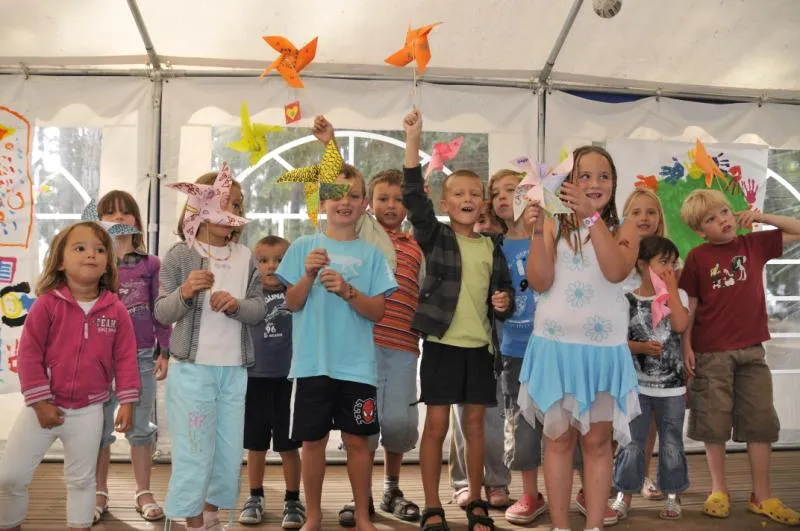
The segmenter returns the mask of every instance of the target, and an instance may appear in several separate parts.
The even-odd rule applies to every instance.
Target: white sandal
[[[93,525],[98,523],[104,514],[108,513],[108,504],[109,494],[106,492],[96,491],[96,496],[102,496],[105,498],[105,502],[104,506],[95,505],[93,519]]]
[[[676,494],[669,494],[666,498],[665,506],[659,514],[659,518],[666,520],[677,520],[681,518],[682,510],[680,503],[680,497]]]
[[[631,505],[625,503],[624,498],[624,494],[621,492],[619,492],[616,499],[611,505],[611,509],[617,513],[619,522],[626,519],[630,510]]]
[[[141,516],[144,520],[152,522],[162,520],[165,516],[163,510],[159,504],[153,502],[142,505],[139,505],[139,498],[144,495],[153,495],[152,491],[146,490],[144,491],[136,492],[134,499],[135,509]],[[155,512],[155,517],[151,514]]]

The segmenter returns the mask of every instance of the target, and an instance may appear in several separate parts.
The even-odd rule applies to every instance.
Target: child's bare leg
[[[299,492],[300,488],[301,464],[299,450],[289,450],[291,451],[280,452],[282,467],[286,490],[293,492]],[[264,468],[262,465],[262,479]]]
[[[462,425],[465,436],[465,457],[469,490],[469,502],[480,499],[484,476],[485,437],[484,428],[485,406],[479,405],[464,405],[462,420]]]
[[[538,467],[530,470],[521,471],[521,476],[523,489],[523,493],[532,496],[534,500],[538,500]]]
[[[707,461],[711,478],[711,492],[728,492],[728,488],[725,476],[725,465],[726,453],[724,444],[710,443],[705,443]]]
[[[248,450],[247,457],[247,467],[248,485],[250,489],[257,489],[263,487],[264,474],[265,474],[266,451],[256,451]]]
[[[394,452],[384,451],[384,473],[386,477],[399,477],[403,458],[403,454]]]
[[[607,505],[611,482],[612,470],[612,451],[611,438],[612,428],[610,422],[592,423],[588,433],[582,437],[581,441],[584,459],[584,483],[587,513],[586,527],[590,529],[595,527],[602,528]]]
[[[552,526],[556,528],[569,529],[569,512],[573,472],[573,456],[578,432],[573,428],[569,428],[567,432],[555,439],[548,438],[544,443],[544,458],[543,463],[545,484],[549,503]]]
[[[645,477],[651,477],[649,472],[657,435],[657,429],[655,419],[655,415],[653,415],[650,423],[648,437],[644,451],[644,457],[645,461],[644,465]]]
[[[153,447],[150,444],[144,445],[131,446],[131,458],[137,492],[150,491],[150,485]],[[139,506],[157,502],[152,494],[144,494],[137,499],[136,502]]]
[[[108,477],[110,466],[110,457],[111,449],[109,445],[100,449],[98,455],[96,469],[96,492],[108,492]],[[100,495],[96,495],[95,507],[106,507],[108,504],[108,499],[104,496]]]
[[[315,441],[304,441],[302,449],[302,476],[306,502],[306,522],[302,529],[304,531],[312,531],[321,530],[322,515],[321,510],[322,487],[325,473],[325,452],[328,439],[328,434],[322,439]]]
[[[371,491],[371,485],[372,453],[369,448],[368,437],[342,433],[342,437],[347,454],[347,468],[355,505],[355,513],[356,529],[361,530],[375,530],[370,520],[369,507],[369,499]]]
[[[758,502],[764,501],[770,498],[771,494],[769,473],[771,458],[771,444],[762,442],[752,442],[747,445],[748,454],[751,470],[751,475],[753,488],[753,492]]]
[[[449,419],[450,405],[432,405],[427,407],[425,423],[420,444],[420,464],[425,502],[424,508],[442,507],[439,495],[439,486],[442,458],[442,446],[449,427]],[[432,524],[441,521],[439,517],[434,516],[428,520]]]

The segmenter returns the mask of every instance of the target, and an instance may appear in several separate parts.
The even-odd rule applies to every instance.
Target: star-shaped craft
[[[689,170],[698,169],[704,175],[706,187],[710,189],[714,176],[727,183],[727,179],[718,165],[707,151],[703,143],[697,138],[694,153],[694,163]]]
[[[260,77],[263,77],[275,68],[289,86],[296,88],[303,88],[304,85],[299,77],[298,73],[313,60],[315,56],[318,38],[316,37],[302,48],[299,51],[287,38],[280,36],[262,36],[263,40],[268,43],[271,47],[281,54],[268,68],[263,71]]]
[[[81,216],[81,220],[86,221],[92,221],[97,223],[103,227],[111,236],[118,236],[139,234],[141,232],[135,227],[130,225],[105,221],[101,221],[97,208],[97,204],[95,200],[91,199],[84,209]]]
[[[243,102],[241,108],[241,139],[230,143],[226,146],[238,152],[246,153],[250,153],[250,166],[256,165],[267,152],[268,145],[266,135],[269,133],[282,131],[283,127],[251,122],[246,102]]]
[[[571,155],[556,166],[551,168],[544,164],[539,163],[535,164],[527,157],[521,157],[512,161],[513,165],[523,171],[525,175],[515,191],[513,201],[515,219],[519,219],[529,200],[539,202],[547,214],[552,217],[557,214],[568,214],[573,212],[563,204],[558,196],[557,191],[572,170],[574,161]]]
[[[421,76],[425,72],[427,65],[431,58],[431,54],[428,42],[428,34],[441,23],[436,23],[413,29],[408,29],[404,47],[385,59],[385,62],[391,65],[401,67],[405,66],[412,61],[416,61],[418,71]]]
[[[278,183],[304,183],[304,192],[308,217],[314,226],[318,226],[319,200],[341,198],[349,187],[349,184],[335,182],[341,172],[344,162],[334,141],[330,140],[327,144],[320,164],[293,169],[276,179]]]
[[[464,137],[461,136],[447,142],[434,143],[433,150],[424,178],[427,180],[431,172],[443,169],[445,162],[452,160],[458,153],[464,141]]]
[[[230,192],[233,181],[228,164],[224,162],[213,184],[209,185],[182,182],[167,184],[167,187],[180,191],[188,195],[183,222],[183,232],[186,243],[189,247],[193,247],[200,224],[204,222],[233,227],[239,227],[249,223],[247,219],[231,213],[226,210],[230,196]]]

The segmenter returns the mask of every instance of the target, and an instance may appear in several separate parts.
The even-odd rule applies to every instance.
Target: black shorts
[[[253,451],[268,451],[272,442],[272,450],[276,452],[283,452],[297,449],[301,446],[301,442],[289,439],[289,426],[292,382],[284,378],[256,378],[250,377],[248,381],[245,401],[244,448]]]
[[[316,441],[322,439],[332,430],[338,430],[344,433],[360,436],[377,435],[379,431],[377,404],[377,390],[375,386],[356,382],[335,379],[325,376],[297,378],[292,399],[290,434],[293,439],[300,441]]]
[[[424,340],[422,350],[422,358],[420,366],[421,401],[428,405],[474,404],[492,407],[497,405],[497,383],[494,371],[494,358],[487,346],[476,348],[464,348]]]

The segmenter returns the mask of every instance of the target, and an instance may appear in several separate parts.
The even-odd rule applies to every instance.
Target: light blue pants
[[[155,442],[157,427],[151,420],[155,401],[157,386],[155,376],[153,372],[155,366],[154,351],[151,347],[150,349],[142,349],[138,351],[138,364],[141,386],[139,402],[135,403],[133,425],[132,429],[125,433],[126,438],[131,446],[146,446],[151,445]],[[111,397],[104,405],[103,412],[104,416],[103,433],[101,444],[102,448],[108,447],[115,442],[116,438],[113,434],[115,413],[118,405],[116,395],[112,392]]]
[[[405,351],[383,347],[376,345],[376,353],[378,380],[377,387],[377,396],[378,416],[380,424],[380,442],[386,451],[397,453],[406,453],[416,446],[419,436],[418,426],[419,422],[418,408],[416,404],[418,394],[417,385],[417,376],[418,356]],[[378,448],[378,435],[370,437],[368,442],[371,452]]]
[[[239,494],[243,444],[245,398],[247,382],[247,371],[244,367],[198,365],[188,362],[171,362],[167,378],[166,393],[168,420],[172,436],[172,471],[165,503],[165,512],[170,519],[199,516],[206,502],[225,509],[235,508]]]

